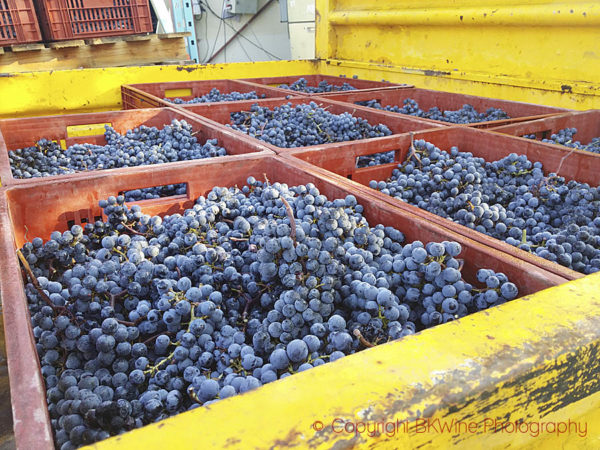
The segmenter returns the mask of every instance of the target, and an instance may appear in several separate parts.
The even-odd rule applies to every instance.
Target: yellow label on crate
[[[181,88],[177,89],[168,89],[164,91],[164,97],[169,98],[184,97],[193,95],[192,94],[192,89],[190,88]]]
[[[63,139],[59,140],[54,139],[52,142],[59,144],[62,149],[65,150],[66,150],[67,146],[66,145],[66,140]]]
[[[105,131],[105,125],[111,126],[111,123],[94,123],[96,124],[75,125],[71,126],[67,126],[67,133],[68,137],[94,136],[95,135],[103,135]]]

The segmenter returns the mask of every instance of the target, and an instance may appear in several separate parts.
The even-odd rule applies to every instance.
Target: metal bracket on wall
[[[198,63],[200,62],[196,37],[192,4],[192,0],[172,0],[172,11],[175,23],[175,32],[188,32],[191,34],[186,39],[188,53],[191,59]]]

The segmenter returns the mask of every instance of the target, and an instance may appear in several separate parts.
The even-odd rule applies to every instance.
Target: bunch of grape
[[[355,103],[359,105],[409,115],[440,121],[458,124],[464,124],[509,119],[510,117],[506,112],[501,109],[492,107],[481,113],[476,110],[472,105],[466,104],[460,109],[455,111],[449,110],[442,111],[437,107],[433,107],[426,111],[422,110],[414,99],[406,98],[403,103],[403,106],[393,105],[382,106],[377,100],[361,101]]]
[[[314,102],[294,106],[290,103],[270,109],[256,104],[251,106],[250,111],[231,112],[231,127],[259,139],[279,147],[291,148],[387,136],[393,134],[386,125],[380,124],[373,126],[364,119],[356,117],[346,112],[338,115],[330,113],[325,109],[320,107]]]
[[[568,181],[554,173],[544,176],[542,162],[531,162],[523,155],[512,154],[497,161],[488,162],[469,153],[460,152],[457,147],[452,147],[449,152],[441,150],[430,143],[418,139],[414,144],[415,152],[393,172],[388,181],[371,181],[370,186],[384,193],[508,243],[519,248],[582,273],[589,274],[600,270],[600,186],[595,187],[575,181]]]
[[[203,144],[199,143],[192,130],[192,126],[185,121],[176,119],[159,130],[155,127],[140,126],[121,135],[110,126],[105,126],[106,145],[74,144],[64,151],[58,143],[45,139],[39,140],[35,146],[8,152],[12,173],[15,178],[30,178],[67,174],[83,171],[97,170],[172,162],[223,156],[227,154],[226,149],[218,146],[217,139],[209,139]]]
[[[186,101],[180,98],[165,98],[163,99],[176,104],[191,104],[204,103],[217,102],[240,101],[245,100],[265,98],[265,95],[258,96],[255,91],[253,91],[242,93],[235,91],[227,93],[221,93],[218,89],[214,88],[206,94]]]
[[[308,82],[305,78],[301,78],[296,81],[290,84],[282,84],[277,87],[281,88],[299,92],[314,93],[321,93],[341,91],[347,91],[354,90],[357,89],[345,81],[342,85],[336,85],[330,84],[324,80],[319,82],[317,86],[309,86]]]
[[[553,133],[549,139],[547,138],[542,139],[542,142],[557,144],[577,149],[596,153],[600,153],[600,137],[595,137],[587,144],[582,144],[580,141],[574,140],[575,134],[578,132],[577,128],[567,128],[559,130],[557,133]],[[522,136],[531,139],[536,139],[535,133],[534,135],[530,135]]]
[[[257,387],[348,355],[516,298],[519,290],[504,274],[481,268],[474,283],[483,283],[479,288],[462,278],[461,245],[455,242],[405,243],[402,231],[381,225],[369,226],[354,195],[330,201],[312,184],[291,187],[280,183],[259,182],[251,176],[243,189],[215,187],[186,212],[163,217],[144,215],[139,206],[126,207],[123,196],[100,201],[108,221],[76,225],[62,233],[54,231],[47,243],[37,237],[21,249],[31,281],[25,286],[35,339],[47,390],[47,401],[57,448],[65,450],[75,448]]]

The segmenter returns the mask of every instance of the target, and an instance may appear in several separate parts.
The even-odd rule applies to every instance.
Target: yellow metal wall
[[[325,72],[333,74],[355,74],[372,78],[407,82],[421,87],[539,103],[576,109],[600,108],[600,2],[574,1],[569,2],[529,0],[500,2],[496,0],[432,0],[417,2],[406,0],[317,0],[317,57],[327,61]]]
[[[155,66],[69,70],[62,71],[4,74],[0,78],[0,118],[71,113],[121,109],[121,85],[126,84],[154,82],[257,77],[287,75],[300,75],[317,73],[318,63],[311,61],[278,61],[268,62],[181,66]]]

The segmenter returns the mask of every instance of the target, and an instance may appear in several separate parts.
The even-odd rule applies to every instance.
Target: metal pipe
[[[587,2],[582,4],[562,3],[549,5],[545,4],[541,5],[499,6],[490,7],[487,11],[480,7],[464,8],[435,8],[413,9],[341,11],[330,11],[328,16],[330,24],[342,26],[444,26],[448,25],[495,26],[597,26],[600,22],[600,4],[596,2]]]

